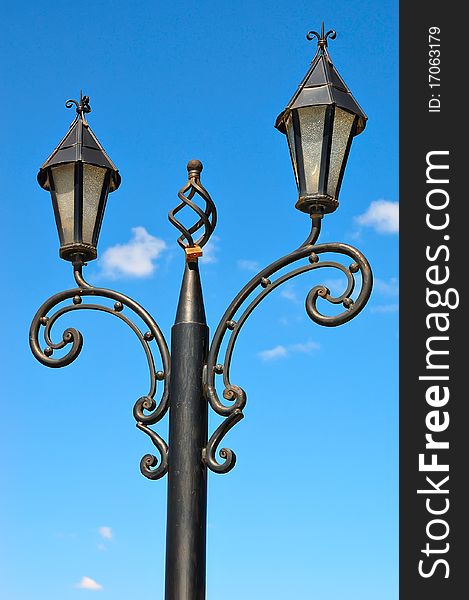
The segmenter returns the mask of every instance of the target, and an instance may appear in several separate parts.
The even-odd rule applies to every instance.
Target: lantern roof
[[[47,169],[60,164],[82,162],[105,168],[111,171],[110,191],[114,191],[119,187],[121,180],[118,170],[107,154],[99,141],[91,129],[84,115],[91,112],[88,96],[84,96],[80,92],[80,102],[68,99],[65,107],[70,108],[75,104],[77,114],[67,133],[57,147],[48,158],[40,169],[37,178],[40,185],[46,189],[48,184]]]
[[[335,68],[327,50],[328,38],[335,39],[336,33],[333,29],[324,34],[324,23],[322,23],[321,34],[311,30],[306,36],[308,40],[318,38],[318,48],[309,69],[297,90],[284,110],[277,118],[275,126],[281,133],[286,133],[285,121],[291,110],[298,108],[321,105],[335,105],[357,115],[358,119],[356,135],[362,132],[366,125],[367,117],[355,99],[347,86]]]

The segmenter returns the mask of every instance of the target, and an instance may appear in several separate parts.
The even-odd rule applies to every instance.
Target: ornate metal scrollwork
[[[138,337],[146,356],[150,374],[150,385],[148,393],[137,400],[133,409],[138,428],[149,436],[158,451],[160,458],[150,454],[145,455],[140,461],[140,469],[143,475],[150,479],[157,479],[165,475],[168,468],[168,447],[165,441],[149,427],[162,419],[169,408],[170,355],[164,336],[155,321],[147,311],[133,300],[122,294],[109,289],[92,287],[82,277],[82,262],[78,259],[74,264],[75,279],[79,287],[60,292],[48,299],[38,310],[31,324],[29,338],[31,350],[39,362],[46,366],[54,368],[66,366],[75,360],[80,353],[83,343],[83,336],[77,329],[69,328],[64,331],[61,341],[53,343],[51,334],[53,326],[60,317],[70,312],[80,310],[95,310],[107,313],[115,316],[127,324]],[[126,307],[142,320],[148,329],[145,333],[128,317],[123,312]],[[156,342],[162,362],[162,370],[156,371],[151,345],[152,340]],[[99,297],[115,301],[113,306],[82,302],[85,297]],[[157,388],[157,381],[164,381],[163,393],[158,403],[155,399]],[[42,327],[47,346],[42,350],[39,340],[39,334]],[[70,346],[67,352],[60,357],[53,357],[54,352],[65,348]],[[52,315],[48,314],[61,303],[70,299],[72,303],[58,308]]]
[[[335,297],[325,285],[317,285],[311,289],[306,298],[306,310],[309,317],[318,324],[330,327],[341,325],[355,317],[364,307],[370,295],[372,287],[372,273],[369,265],[363,254],[351,246],[340,243],[315,244],[320,234],[321,215],[312,217],[312,230],[310,236],[298,249],[276,261],[258,273],[239,293],[232,302],[221,319],[213,338],[208,357],[204,380],[204,386],[207,399],[214,411],[225,418],[210,438],[205,450],[204,459],[208,467],[214,472],[225,473],[234,467],[237,458],[232,450],[223,447],[218,453],[223,462],[217,462],[216,453],[221,440],[230,429],[244,417],[242,412],[247,400],[245,391],[240,387],[232,384],[230,380],[230,368],[232,356],[238,335],[248,317],[262,300],[276,288],[290,279],[307,272],[324,268],[338,269],[346,276],[347,282],[345,292]],[[333,316],[324,315],[316,308],[319,297],[333,304],[342,304],[345,310]],[[328,253],[340,254],[353,260],[348,267],[333,261],[320,261],[320,255]],[[302,259],[308,259],[308,263],[280,276],[275,280],[270,279],[273,274]],[[222,374],[224,386],[223,397],[232,404],[227,405],[220,401],[215,384],[216,376]],[[351,297],[355,287],[355,274],[361,272],[361,289],[355,302]],[[223,363],[217,361],[226,332],[230,332]],[[237,319],[236,315],[243,304],[258,288],[262,288]]]
[[[208,468],[217,473],[226,473],[234,467],[237,455],[230,449],[219,446],[224,437],[242,418],[247,399],[245,391],[230,381],[230,366],[237,338],[244,324],[252,312],[265,297],[282,284],[299,275],[324,268],[338,269],[346,276],[346,287],[342,294],[335,295],[324,285],[315,285],[306,296],[306,312],[313,321],[327,327],[338,326],[354,318],[366,305],[372,289],[372,272],[364,255],[354,247],[341,243],[317,244],[321,226],[322,214],[313,214],[311,233],[300,247],[264,268],[243,287],[226,310],[213,336],[203,374],[204,394],[212,409],[224,419],[212,434],[203,450],[203,459]],[[114,315],[127,324],[137,336],[145,352],[150,372],[150,388],[148,393],[137,400],[133,412],[138,428],[149,436],[158,451],[160,459],[151,454],[144,455],[140,464],[141,473],[149,479],[158,479],[168,471],[168,447],[165,441],[149,427],[162,419],[169,407],[170,354],[164,336],[152,316],[141,306],[129,297],[109,289],[93,287],[82,278],[82,259],[77,255],[74,262],[74,275],[78,287],[55,294],[42,305],[33,319],[30,330],[30,344],[32,352],[41,363],[50,367],[63,367],[74,361],[82,350],[83,336],[77,329],[69,328],[64,331],[60,341],[52,342],[51,329],[62,315],[78,310],[96,310]],[[177,243],[185,250],[187,261],[196,260],[213,232],[217,219],[216,207],[200,181],[201,161],[189,161],[188,166],[188,181],[179,192],[180,204],[169,213],[169,219],[181,233]],[[186,206],[194,210],[199,219],[187,229],[175,216]],[[317,307],[319,299],[344,307],[343,312],[330,316],[322,313]],[[156,371],[151,346],[152,341],[156,342],[162,360],[163,370]],[[143,321],[148,329],[145,333],[122,311],[127,307]],[[331,260],[320,260],[329,253],[338,254],[351,260],[348,266]],[[114,301],[114,306],[82,302],[85,297],[99,297]],[[308,261],[273,280],[273,275],[300,260]],[[223,375],[223,402],[217,393],[215,381],[218,375]],[[361,273],[361,288],[355,300],[352,299],[357,273]],[[164,388],[160,401],[156,402],[157,381],[164,381]],[[223,363],[218,358],[226,335],[228,336]],[[193,200],[196,195],[205,200],[205,209],[200,208]],[[38,339],[42,327],[46,345],[43,350]],[[53,356],[54,352],[68,347],[68,352],[57,358]],[[67,300],[72,303],[60,307],[51,315],[47,314]],[[253,298],[244,310],[240,309],[254,293]],[[203,229],[198,240],[193,235]]]

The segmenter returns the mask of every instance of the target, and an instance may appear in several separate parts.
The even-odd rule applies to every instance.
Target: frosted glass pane
[[[88,244],[92,244],[92,237],[96,221],[98,217],[97,213],[103,185],[106,169],[87,164],[83,164],[83,176],[84,180],[83,187],[83,224],[82,235],[83,243]]]
[[[63,235],[63,243],[68,244],[73,243],[74,239],[74,164],[66,164],[51,168],[57,200],[60,219],[60,223]]]
[[[335,108],[335,114],[332,141],[327,190],[330,196],[337,198],[338,194],[337,188],[341,169],[347,145],[355,117],[353,114],[339,108]]]
[[[305,190],[301,191],[309,195],[318,193],[320,168],[321,166],[321,155],[323,143],[324,130],[325,106],[312,106],[298,109],[298,113],[300,126],[305,176]]]
[[[296,153],[294,133],[293,125],[293,121],[291,113],[286,123],[286,127],[288,143],[289,145],[291,158],[293,166],[295,177],[298,188],[299,184],[297,168],[297,158]]]

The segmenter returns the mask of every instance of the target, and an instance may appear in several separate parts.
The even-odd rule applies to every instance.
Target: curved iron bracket
[[[53,326],[62,315],[79,310],[95,310],[114,315],[128,325],[137,336],[146,355],[150,376],[150,384],[148,393],[137,400],[133,409],[133,414],[137,422],[136,426],[150,437],[159,454],[159,458],[151,454],[144,455],[140,463],[140,470],[145,477],[154,480],[163,477],[168,469],[168,447],[165,441],[148,426],[159,422],[168,410],[169,400],[170,354],[164,337],[157,323],[145,309],[132,299],[118,292],[109,289],[93,287],[86,282],[82,275],[83,262],[78,256],[74,263],[74,276],[79,287],[59,292],[44,302],[37,312],[31,324],[29,337],[30,347],[36,359],[44,365],[53,368],[59,368],[68,365],[76,359],[82,350],[83,336],[77,329],[69,328],[63,332],[61,341],[53,343],[51,335]],[[126,307],[141,319],[148,329],[145,333],[128,317],[122,312]],[[113,306],[82,302],[85,297],[98,297],[115,301]],[[151,344],[155,340],[162,362],[162,370],[156,370]],[[157,402],[155,397],[157,390],[157,381],[164,381],[164,387],[161,399]],[[53,357],[54,351],[63,349],[70,346],[65,354],[57,358]],[[39,340],[39,333],[42,328],[46,347],[42,349]],[[67,299],[73,302],[59,308],[49,316],[50,312]]]
[[[210,438],[204,452],[204,461],[211,470],[218,473],[226,473],[234,467],[236,460],[235,452],[227,448],[223,448],[218,452],[222,462],[217,461],[216,454],[219,444],[228,431],[243,418],[243,411],[247,400],[246,391],[230,382],[230,366],[235,344],[241,329],[249,316],[261,301],[276,288],[287,281],[304,273],[324,268],[338,269],[346,276],[347,282],[346,288],[342,294],[334,297],[325,285],[316,285],[309,292],[306,299],[306,312],[313,321],[320,325],[334,327],[351,320],[363,309],[369,298],[372,288],[372,272],[368,261],[360,251],[351,246],[341,243],[316,244],[319,235],[322,215],[312,215],[312,233],[299,248],[274,262],[262,270],[246,284],[228,307],[215,332],[209,352],[204,378],[204,387],[206,398],[215,412],[225,418]],[[345,310],[333,316],[323,315],[317,308],[318,297],[333,304],[342,304]],[[320,261],[320,255],[327,253],[339,254],[352,260],[348,267],[340,263],[328,260]],[[302,259],[308,259],[308,263],[280,276],[275,280],[270,279],[273,274]],[[224,385],[223,398],[231,403],[227,405],[221,402],[217,393],[215,381],[217,375],[222,375]],[[355,277],[357,273],[361,273],[361,288],[355,302],[351,297],[355,287]],[[219,362],[218,358],[223,341],[227,333],[229,335],[223,363]],[[257,289],[258,293],[237,319],[235,317],[242,305]]]

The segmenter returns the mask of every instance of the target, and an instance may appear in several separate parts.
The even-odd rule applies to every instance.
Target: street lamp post
[[[181,234],[177,241],[185,253],[185,267],[179,301],[171,337],[171,352],[154,318],[134,300],[116,291],[92,286],[83,277],[83,265],[97,257],[97,243],[108,195],[119,187],[120,174],[89,127],[86,116],[90,112],[89,97],[66,101],[66,107],[76,106],[76,116],[66,136],[41,168],[38,175],[39,184],[51,193],[60,242],[60,256],[72,263],[77,287],[55,294],[40,307],[31,323],[30,344],[34,357],[48,367],[62,367],[71,363],[81,352],[83,341],[81,333],[73,328],[65,329],[60,341],[52,342],[52,327],[63,314],[78,310],[98,310],[115,316],[127,323],[138,337],[146,356],[150,374],[149,392],[137,400],[133,412],[138,428],[149,436],[159,455],[145,454],[140,463],[141,474],[154,481],[168,473],[166,576],[165,600],[201,600],[205,598],[206,550],[207,472],[226,473],[235,466],[236,456],[230,448],[218,448],[226,433],[242,419],[246,400],[246,391],[230,382],[230,363],[238,335],[246,320],[259,303],[278,286],[298,275],[324,268],[339,269],[346,277],[346,290],[335,297],[325,285],[315,285],[306,297],[306,312],[315,323],[330,327],[347,322],[363,309],[371,293],[372,275],[368,262],[360,251],[344,243],[317,244],[323,216],[336,210],[341,183],[352,139],[365,128],[366,117],[333,65],[327,50],[328,38],[335,39],[335,31],[324,32],[324,25],[321,32],[308,32],[308,39],[318,38],[317,52],[303,81],[275,125],[287,137],[299,194],[296,207],[311,216],[312,228],[305,242],[297,249],[263,269],[241,289],[222,317],[210,343],[205,314],[198,260],[216,225],[217,217],[216,207],[201,181],[202,163],[196,159],[188,162],[188,181],[178,193],[180,202],[169,214],[169,219]],[[161,420],[169,409],[169,444],[151,427]],[[318,298],[343,307],[343,311],[331,316],[322,314],[317,307]],[[208,406],[224,419],[210,436],[208,430]],[[189,208],[196,214],[194,225],[186,228],[178,218],[180,211]],[[216,378],[223,375],[223,402],[217,393]],[[339,254],[348,265],[329,260],[327,254]],[[157,370],[153,353],[155,345],[160,356],[161,368]],[[281,270],[299,261],[303,264],[273,278]],[[354,294],[357,273],[361,274],[359,294]],[[228,342],[223,359],[219,357],[224,340]],[[46,345],[44,349],[38,339],[41,329]],[[158,382],[162,383],[163,391],[156,400]],[[137,325],[127,313],[131,313],[141,321]],[[66,352],[57,358],[56,350]],[[95,298],[105,299],[103,303],[96,303]]]

